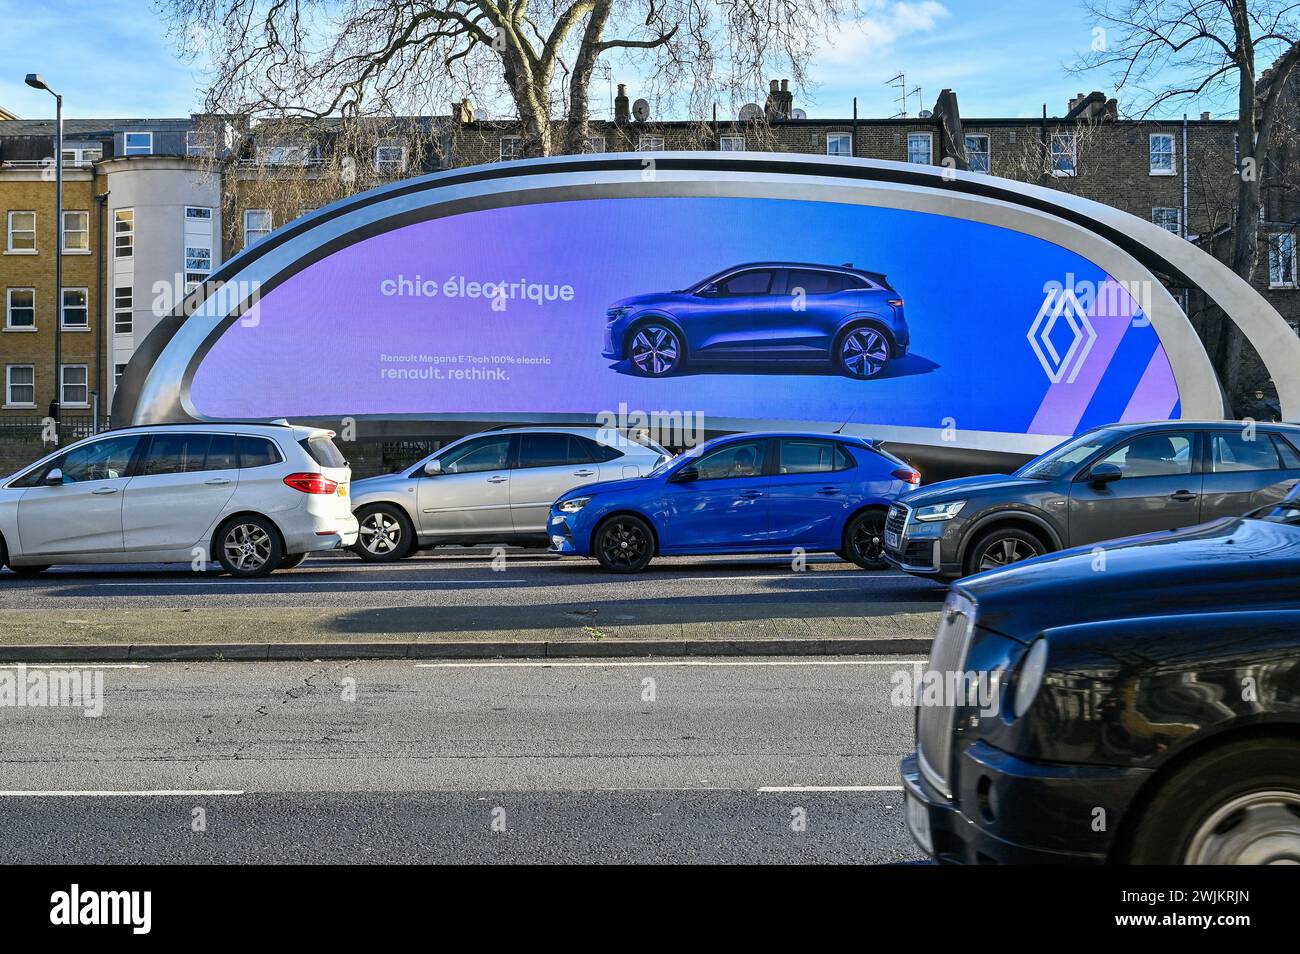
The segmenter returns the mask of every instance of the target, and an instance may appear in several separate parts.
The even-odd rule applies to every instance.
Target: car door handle
[[[205,485],[226,485],[232,482],[227,478],[215,478],[205,481]]]
[[[507,477],[497,475],[487,479],[487,482],[493,484],[498,484],[506,482],[509,478]]]
[[[575,476],[583,477],[594,476],[597,472],[592,470],[584,469],[573,472]]]
[[[118,488],[112,487],[105,487],[101,488],[97,488],[91,492],[95,495],[110,495],[118,492]]]
[[[1198,495],[1192,492],[1184,490],[1180,490],[1171,494],[1169,498],[1179,501],[1190,501],[1196,499]]]
[[[840,493],[841,488],[832,486],[829,486],[818,489],[817,493],[823,495],[834,495]]]

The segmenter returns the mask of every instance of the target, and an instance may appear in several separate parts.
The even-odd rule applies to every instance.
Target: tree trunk
[[[589,136],[589,109],[590,81],[600,56],[605,27],[612,10],[612,0],[597,0],[586,24],[570,81],[568,121],[563,152],[567,154],[579,154],[586,151],[586,141]]]

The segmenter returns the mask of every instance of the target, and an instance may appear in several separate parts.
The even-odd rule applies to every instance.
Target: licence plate
[[[344,483],[340,483],[338,486],[337,495],[340,497],[348,497],[348,485]]]
[[[919,845],[930,855],[934,855],[932,835],[928,810],[925,805],[910,794],[905,794],[905,815],[908,828]]]
[[[885,543],[888,548],[896,550],[900,549],[900,537],[897,532],[886,530],[885,535]]]

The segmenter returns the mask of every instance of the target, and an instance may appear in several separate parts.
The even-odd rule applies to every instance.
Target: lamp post
[[[62,275],[63,195],[63,97],[50,89],[40,74],[33,73],[25,75],[25,85],[52,93],[56,102],[56,136],[55,159],[56,195],[55,237],[55,299],[54,322],[54,371],[55,385],[54,398],[50,405],[50,416],[55,422],[56,444],[58,440],[58,428],[61,418],[61,388],[62,384],[61,343],[61,326],[63,299]]]

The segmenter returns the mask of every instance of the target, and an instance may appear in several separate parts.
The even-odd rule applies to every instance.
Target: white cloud
[[[936,0],[921,0],[915,3],[908,0],[872,0],[865,4],[862,15],[855,20],[843,24],[828,37],[828,45],[817,58],[818,67],[860,66],[866,61],[886,55],[899,39],[910,34],[930,32],[938,23],[949,15],[948,9]]]

